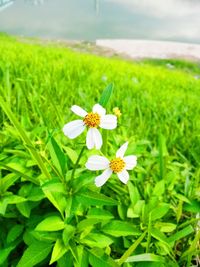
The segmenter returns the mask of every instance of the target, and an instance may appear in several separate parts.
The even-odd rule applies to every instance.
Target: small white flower
[[[63,130],[64,134],[71,139],[73,139],[80,135],[85,129],[87,127],[89,128],[87,134],[86,140],[86,144],[88,149],[91,149],[95,147],[96,149],[100,149],[102,145],[102,138],[101,134],[97,128],[99,127],[105,129],[110,129],[108,130],[115,129],[117,126],[117,117],[114,115],[106,115],[106,110],[99,104],[95,104],[93,107],[92,112],[88,113],[83,109],[76,105],[72,105],[71,109],[75,114],[81,117],[82,117],[82,119],[73,121],[68,123],[64,125]]]
[[[137,164],[137,157],[134,155],[124,156],[126,149],[127,151],[128,142],[127,142],[121,146],[118,150],[116,154],[116,157],[110,161],[105,157],[97,155],[94,155],[89,158],[86,164],[86,168],[93,171],[100,170],[104,170],[103,173],[95,178],[95,185],[98,187],[104,185],[113,172],[116,173],[121,182],[125,184],[127,183],[129,179],[129,175],[127,171],[128,170],[132,170]]]

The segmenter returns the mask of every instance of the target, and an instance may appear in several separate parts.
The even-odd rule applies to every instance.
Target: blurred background
[[[97,39],[143,39],[176,41],[200,44],[200,0],[170,0],[166,1],[156,0],[79,0],[6,0],[0,0],[0,31],[22,36],[39,37],[54,39],[81,40],[93,41]]]

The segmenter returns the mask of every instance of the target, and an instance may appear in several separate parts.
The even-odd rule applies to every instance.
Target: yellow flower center
[[[98,113],[95,113],[91,112],[89,113],[85,116],[85,117],[83,121],[85,124],[86,125],[91,128],[95,128],[99,126],[100,122],[100,117]]]
[[[124,169],[125,165],[125,163],[123,159],[119,158],[116,158],[110,161],[110,167],[113,171],[113,172],[117,173],[122,171]]]

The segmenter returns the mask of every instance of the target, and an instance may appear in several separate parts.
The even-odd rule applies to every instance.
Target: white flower
[[[82,117],[82,119],[73,121],[68,123],[64,125],[63,130],[64,134],[71,139],[73,139],[80,135],[85,129],[87,127],[89,128],[87,134],[86,140],[86,144],[88,149],[91,149],[95,147],[96,149],[100,149],[102,145],[102,138],[101,134],[97,128],[99,127],[105,129],[109,129],[109,130],[113,129],[117,127],[117,117],[114,115],[106,115],[106,110],[99,104],[95,104],[93,107],[92,112],[88,113],[83,109],[76,105],[72,105],[71,109],[75,114],[81,117]]]
[[[95,183],[97,187],[99,187],[106,183],[106,182],[113,172],[116,173],[121,182],[125,184],[127,183],[129,179],[129,175],[127,171],[128,170],[132,170],[137,164],[137,157],[134,155],[124,156],[126,149],[127,151],[128,142],[127,142],[121,146],[118,150],[116,154],[116,157],[110,161],[105,157],[97,155],[94,155],[89,158],[86,164],[86,168],[93,171],[100,170],[104,170],[103,173],[95,178]]]

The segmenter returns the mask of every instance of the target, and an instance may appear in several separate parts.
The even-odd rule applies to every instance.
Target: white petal
[[[103,142],[102,139],[101,133],[95,128],[89,128],[88,133],[87,131],[86,144],[88,149],[91,149],[95,147],[96,149],[100,149],[102,145]]]
[[[92,128],[89,128],[88,133],[87,131],[86,141],[86,145],[88,149],[92,149],[94,146],[94,140],[93,135]]]
[[[104,129],[115,129],[117,126],[117,117],[114,115],[105,115],[101,117],[100,122],[100,127]]]
[[[71,111],[75,113],[77,115],[81,117],[85,117],[87,114],[87,112],[83,109],[80,107],[76,105],[74,105],[71,107]]]
[[[99,150],[101,147],[103,143],[101,134],[98,129],[94,128],[92,130],[93,134],[94,146],[97,147],[95,148]]]
[[[110,169],[106,169],[103,173],[95,178],[95,185],[98,187],[100,187],[105,184],[108,179],[112,174],[112,170]]]
[[[105,115],[106,114],[106,110],[99,104],[95,104],[93,107],[93,110],[91,110],[95,113],[97,113],[101,116]]]
[[[102,156],[96,155],[92,155],[94,156],[89,157],[89,159],[88,159],[86,164],[86,168],[90,170],[104,170],[108,168],[109,166],[109,160],[106,158]]]
[[[68,138],[73,139],[75,138],[83,132],[86,127],[83,122],[82,120],[77,120],[70,122],[64,125],[63,130],[64,133]]]
[[[123,182],[125,185],[127,183],[129,179],[129,175],[127,171],[125,170],[121,171],[123,172],[117,173],[118,177],[122,183]]]
[[[117,157],[123,158],[128,146],[128,142],[127,142],[123,144],[118,150],[116,154],[116,158]]]
[[[127,156],[122,159],[124,160],[126,164],[125,169],[130,170],[132,170],[137,164],[137,157],[134,155],[129,155],[131,156]]]

